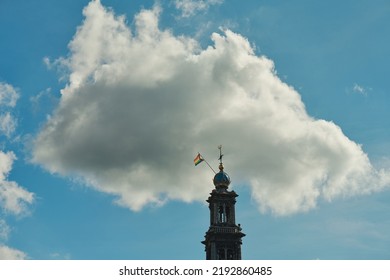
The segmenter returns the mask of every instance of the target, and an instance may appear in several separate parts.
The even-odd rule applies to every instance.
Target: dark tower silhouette
[[[235,218],[235,206],[237,194],[233,191],[229,191],[228,187],[230,183],[230,178],[224,171],[222,160],[222,153],[220,153],[220,157],[219,172],[215,175],[213,180],[215,187],[210,194],[210,196],[207,201],[209,203],[210,215],[210,226],[205,236],[205,240],[201,242],[205,245],[206,257],[207,260],[241,260],[241,251],[242,237],[246,236],[241,231],[240,224],[236,225]]]

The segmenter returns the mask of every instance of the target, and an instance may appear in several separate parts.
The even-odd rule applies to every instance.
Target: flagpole
[[[216,172],[210,165],[202,155],[201,156],[201,157],[206,163],[209,167],[214,173],[215,175],[216,173]]]

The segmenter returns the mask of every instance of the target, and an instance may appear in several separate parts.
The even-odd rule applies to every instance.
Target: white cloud
[[[16,103],[19,97],[18,90],[11,85],[0,81],[0,133],[4,134],[8,139],[16,129],[17,122],[15,118],[11,114],[8,110],[16,106]]]
[[[85,20],[70,43],[70,56],[57,60],[69,69],[68,85],[62,90],[62,97],[57,109],[36,137],[32,154],[32,160],[52,172],[81,179],[96,189],[117,196],[119,204],[137,211],[149,203],[161,204],[170,199],[204,201],[212,187],[210,171],[205,167],[194,168],[192,161],[198,150],[211,159],[217,155],[216,146],[222,143],[226,151],[225,169],[233,178],[233,185],[248,184],[260,209],[282,215],[309,210],[315,207],[319,199],[331,200],[338,197],[370,193],[384,188],[390,182],[387,170],[375,170],[360,146],[346,137],[335,123],[314,119],[308,115],[298,92],[280,80],[275,72],[273,61],[263,56],[257,56],[246,38],[229,30],[212,34],[213,45],[201,50],[194,39],[173,34],[158,27],[159,9],[143,10],[135,17],[135,32],[126,27],[124,17],[117,17],[97,1],[91,1],[84,10]]]
[[[356,93],[361,94],[365,96],[367,96],[369,91],[373,90],[371,88],[367,88],[355,83],[352,89],[353,92]]]
[[[10,229],[5,220],[1,219],[0,220],[0,240],[7,240],[10,232]]]
[[[182,17],[189,17],[197,13],[198,12],[208,10],[210,6],[218,4],[222,4],[223,0],[174,0],[175,7],[181,11],[182,13]]]
[[[11,230],[10,229],[5,220],[0,219],[0,260],[15,260],[26,259],[27,255],[23,252],[22,251],[11,248],[1,243],[1,240],[6,241],[8,238]]]
[[[16,249],[11,248],[5,245],[0,244],[0,260],[22,260],[27,258],[27,255],[23,252]]]
[[[11,85],[3,82],[0,82],[0,106],[15,107],[17,101],[19,97],[18,91]]]
[[[53,95],[51,91],[52,91],[50,87],[38,93],[37,95],[30,97],[30,101],[32,106],[32,109],[34,113],[51,112],[57,104],[58,102],[58,98],[57,98]]]
[[[27,206],[33,203],[34,199],[34,194],[19,186],[16,182],[12,181],[8,181],[8,177],[10,170],[11,172],[13,162],[16,158],[13,152],[9,152],[5,153],[0,150],[0,207],[6,212],[18,215],[26,214],[28,210]]]
[[[29,192],[17,184],[16,182],[7,180],[12,169],[13,161],[17,158],[13,152],[6,152],[0,151],[0,207],[3,212],[7,214],[22,215],[26,214],[28,211],[27,206],[33,202],[34,198],[34,194]],[[20,93],[11,85],[0,81],[0,133],[4,134],[7,138],[11,137],[15,130],[17,125],[17,121],[11,114],[10,110],[15,107]],[[28,256],[23,252],[9,247],[4,244],[0,243],[0,259],[24,259]],[[7,241],[10,233],[10,228],[4,219],[0,219],[0,240]]]
[[[5,136],[9,138],[12,135],[16,128],[17,124],[17,122],[10,112],[7,112],[3,114],[0,114],[0,132],[4,134]]]

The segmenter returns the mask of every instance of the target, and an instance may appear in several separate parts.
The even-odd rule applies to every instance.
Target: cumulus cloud
[[[210,6],[218,4],[222,4],[223,0],[174,0],[174,4],[176,8],[180,10],[182,14],[182,17],[189,17],[197,13],[198,12],[207,10]]]
[[[36,137],[33,144],[32,160],[51,172],[78,178],[96,189],[116,196],[119,204],[136,211],[149,204],[161,204],[170,199],[189,201],[197,200],[204,201],[212,187],[212,173],[205,167],[194,168],[192,160],[199,150],[213,164],[217,156],[217,145],[223,143],[226,154],[225,166],[235,185],[249,186],[260,210],[283,215],[309,210],[315,207],[320,199],[331,200],[338,197],[370,193],[384,188],[390,182],[387,171],[374,169],[360,145],[350,140],[335,123],[308,116],[298,91],[280,80],[276,73],[273,61],[263,56],[257,56],[246,38],[229,30],[211,34],[213,44],[202,50],[193,38],[174,35],[170,30],[161,30],[158,25],[160,9],[142,10],[135,18],[135,31],[126,26],[124,17],[117,17],[96,0],[90,2],[84,9],[85,19],[69,44],[70,54],[58,60],[69,72],[68,82],[62,93],[58,107]]]

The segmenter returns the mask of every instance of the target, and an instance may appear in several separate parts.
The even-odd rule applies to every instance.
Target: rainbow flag
[[[195,166],[196,166],[202,162],[203,161],[205,160],[201,157],[200,153],[197,153],[199,154],[195,157],[194,162]]]

